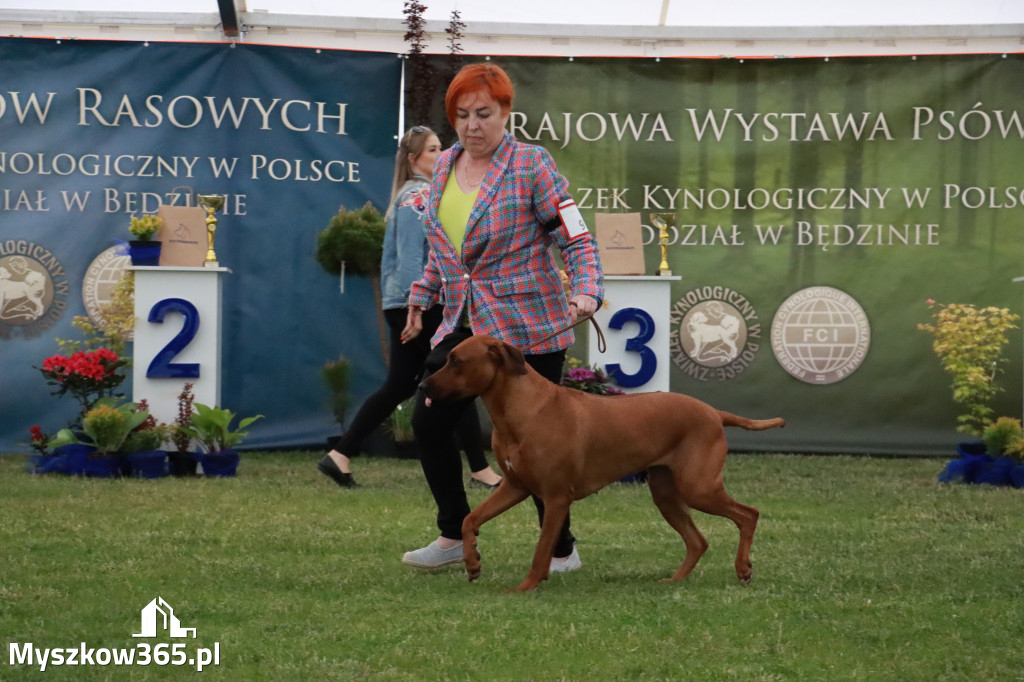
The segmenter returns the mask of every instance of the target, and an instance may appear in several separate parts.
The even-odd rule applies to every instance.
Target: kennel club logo
[[[773,321],[771,331],[771,345],[777,360],[790,375],[808,384],[822,385],[838,382],[856,371],[865,359],[870,343],[870,325],[864,310],[856,300],[844,292],[828,286],[817,286],[804,289],[793,294],[781,305]]]
[[[747,298],[735,290],[720,286],[706,286],[691,290],[675,302],[670,313],[670,322],[674,326],[669,348],[673,361],[687,376],[703,381],[712,379],[727,380],[738,376],[752,363],[760,346],[761,326],[756,310]]]
[[[66,310],[69,287],[64,267],[49,249],[26,240],[0,240],[0,338],[9,339],[16,334],[26,338],[34,338],[53,326]]]

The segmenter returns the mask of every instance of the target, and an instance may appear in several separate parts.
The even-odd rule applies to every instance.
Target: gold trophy
[[[672,272],[669,268],[667,260],[668,233],[666,219],[670,220],[674,218],[674,214],[668,214],[650,213],[651,222],[658,228],[661,251],[661,261],[657,274],[660,276],[671,276]]]
[[[197,195],[197,201],[199,206],[208,212],[205,221],[207,226],[208,248],[204,263],[204,267],[219,267],[219,263],[214,248],[214,239],[216,230],[217,220],[214,213],[223,208],[225,201],[225,196],[221,195]]]

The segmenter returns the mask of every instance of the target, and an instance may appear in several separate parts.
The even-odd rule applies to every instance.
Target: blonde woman
[[[441,152],[439,137],[426,126],[414,126],[403,135],[397,154],[391,201],[387,214],[381,264],[382,306],[390,337],[390,360],[388,374],[383,385],[364,402],[348,428],[342,435],[328,439],[329,452],[318,462],[318,469],[344,488],[358,487],[350,469],[350,458],[356,454],[362,441],[394,411],[397,406],[414,394],[426,358],[430,350],[429,335],[404,343],[400,334],[407,321],[407,304],[411,283],[423,276],[428,250],[423,222],[434,165]],[[481,441],[481,430],[476,409],[470,409],[459,425],[460,442],[466,451],[471,471],[471,480],[486,487],[496,487],[501,479],[487,464]],[[436,306],[423,313],[424,324],[435,330],[442,318],[442,306]]]

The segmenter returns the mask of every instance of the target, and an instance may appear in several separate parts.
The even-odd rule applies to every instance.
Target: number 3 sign
[[[220,403],[221,305],[221,280],[226,268],[135,267],[135,317],[133,372],[133,401],[146,400],[153,415],[159,422],[173,423],[177,415],[177,398],[185,383],[192,383],[196,402],[214,406]]]
[[[669,391],[669,322],[671,283],[682,279],[677,276],[605,276],[605,301],[595,318],[605,331],[607,346],[605,354],[598,351],[596,334],[590,333],[588,348],[589,363],[597,366],[610,375],[619,388],[627,392]]]

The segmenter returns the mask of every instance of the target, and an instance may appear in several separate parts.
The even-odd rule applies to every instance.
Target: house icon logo
[[[161,597],[157,597],[144,607],[141,612],[141,633],[131,635],[135,637],[157,637],[158,627],[168,632],[170,637],[188,637],[191,632],[192,639],[196,637],[196,628],[182,628],[179,619],[174,615],[172,607]]]

